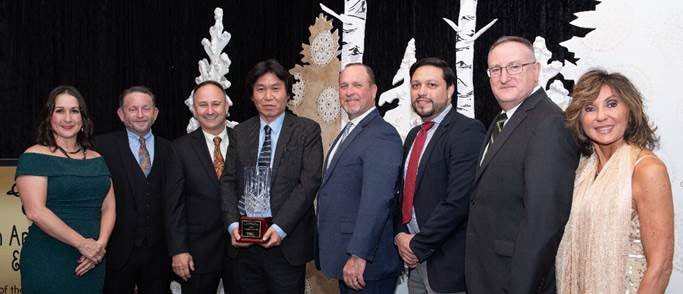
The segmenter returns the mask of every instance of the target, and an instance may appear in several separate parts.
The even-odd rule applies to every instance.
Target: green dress
[[[48,178],[46,206],[70,227],[86,238],[98,239],[99,234],[102,202],[110,186],[109,171],[103,158],[83,159],[73,159],[34,153],[24,153],[19,157],[16,173],[16,177],[24,175],[43,176]],[[33,223],[29,228],[28,235],[22,249],[20,258],[22,290],[23,294],[42,293],[102,293],[105,274],[105,262],[101,263],[81,277],[75,276],[74,272],[78,265],[77,261],[81,255],[78,250],[46,234]]]

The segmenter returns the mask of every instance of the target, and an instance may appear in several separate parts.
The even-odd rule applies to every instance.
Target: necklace
[[[83,158],[81,159],[85,159],[86,157],[86,149],[79,145],[79,147],[77,150],[70,152],[68,152],[60,146],[56,144],[55,144],[57,148],[58,149],[68,158],[73,158],[68,154],[77,154],[77,153],[82,151],[83,155]]]

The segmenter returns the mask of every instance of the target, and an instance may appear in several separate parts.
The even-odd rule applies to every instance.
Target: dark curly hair
[[[601,88],[604,85],[608,86],[616,96],[620,97],[624,102],[629,110],[628,124],[624,134],[624,140],[629,144],[637,146],[641,148],[651,150],[657,147],[658,142],[658,138],[655,133],[656,127],[651,126],[644,111],[642,94],[638,90],[625,76],[619,73],[610,73],[601,69],[593,69],[582,75],[576,83],[572,93],[573,98],[570,104],[565,111],[566,121],[566,125],[573,135],[579,147],[580,151],[583,155],[588,156],[593,153],[593,145],[591,139],[586,136],[581,124],[581,119],[583,115],[583,109],[597,99]]]
[[[72,86],[61,85],[55,88],[50,92],[46,101],[40,113],[38,120],[37,134],[36,143],[42,145],[49,147],[53,153],[57,147],[54,135],[54,131],[51,125],[51,119],[54,112],[57,96],[63,94],[67,94],[76,98],[79,106],[82,123],[82,127],[77,136],[77,142],[82,148],[91,149],[94,147],[93,133],[94,129],[94,125],[88,111],[86,103],[80,92]]]

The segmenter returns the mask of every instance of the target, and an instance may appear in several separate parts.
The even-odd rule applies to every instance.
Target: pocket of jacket
[[[500,255],[510,257],[513,255],[514,249],[514,243],[509,241],[503,240],[494,240],[494,252]]]

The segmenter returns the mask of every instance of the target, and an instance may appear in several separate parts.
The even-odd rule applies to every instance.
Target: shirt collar
[[[127,134],[129,139],[132,139],[138,141],[140,137],[138,134],[133,132],[128,129],[126,129]],[[152,135],[152,133],[151,128],[143,137],[145,141],[149,140]]]
[[[439,124],[442,122],[445,117],[450,111],[452,109],[452,105],[450,103],[444,110],[433,119],[431,121],[438,125]]]
[[[506,113],[507,118],[510,119],[514,114],[519,107],[528,97],[525,99],[521,101],[523,102],[521,102],[509,110],[507,111],[501,111],[501,113]],[[530,95],[528,96],[530,96],[541,88],[540,84],[539,86],[538,84],[532,91]]]
[[[373,106],[365,112],[357,117],[349,121],[355,126],[359,124],[369,113],[376,109],[377,108]]]
[[[260,129],[262,130],[265,125],[269,125],[274,133],[279,133],[282,127],[284,121],[285,113],[286,112],[283,112],[277,117],[272,121],[268,123],[264,120],[262,116],[259,116],[260,122]]]
[[[221,138],[221,142],[227,142],[227,127],[223,129],[222,132],[217,135],[214,135],[207,132],[203,129],[202,130],[203,133],[207,141],[213,142],[213,138],[215,137],[219,137]]]

